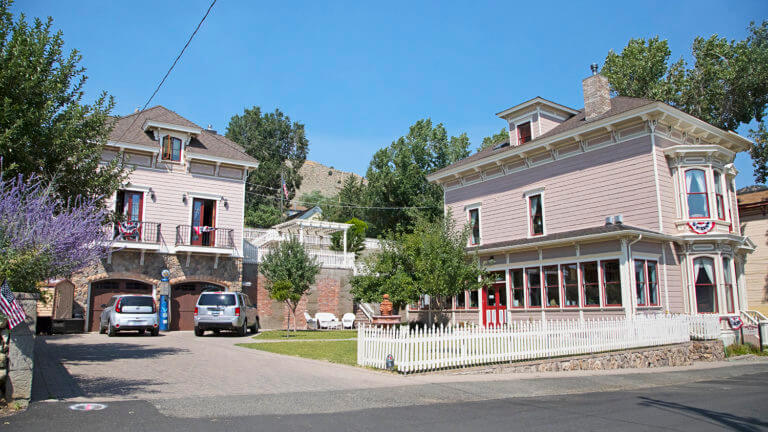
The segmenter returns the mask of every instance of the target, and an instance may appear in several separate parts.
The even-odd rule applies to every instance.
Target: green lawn
[[[270,330],[258,333],[253,339],[257,340],[291,340],[328,339],[349,339],[356,338],[357,334],[357,330],[344,330],[322,331],[302,330],[294,332],[292,330],[287,338],[285,330]]]
[[[351,340],[349,341],[309,341],[265,343],[251,343],[237,344],[240,346],[274,353],[327,361],[355,366],[356,362],[357,341]]]

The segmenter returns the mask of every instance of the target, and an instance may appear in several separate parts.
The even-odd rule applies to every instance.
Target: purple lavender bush
[[[109,211],[103,208],[99,199],[78,198],[68,202],[61,200],[53,191],[53,187],[34,177],[26,180],[19,176],[12,180],[0,179],[0,281],[6,279],[13,291],[38,292],[37,283],[51,277],[65,276],[106,255],[111,237],[103,227],[109,216]]]

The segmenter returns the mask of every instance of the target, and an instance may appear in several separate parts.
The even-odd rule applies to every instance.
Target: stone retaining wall
[[[695,341],[679,344],[602,353],[578,356],[556,358],[506,364],[497,364],[447,372],[451,374],[479,374],[548,372],[586,370],[605,370],[635,368],[650,368],[670,366],[687,366],[692,365],[694,361],[717,361],[724,360],[725,356],[724,347],[721,340],[714,341]]]
[[[37,302],[39,298],[38,294],[18,292],[15,296],[17,301],[23,309],[26,315],[26,319],[14,327],[8,334],[6,367],[7,375],[4,384],[4,390],[6,402],[13,402],[19,407],[26,408],[31,398],[34,358],[35,332],[37,320]]]

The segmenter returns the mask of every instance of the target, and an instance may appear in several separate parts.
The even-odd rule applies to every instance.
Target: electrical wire
[[[217,1],[218,0],[213,0],[206,12],[190,36],[187,41],[158,85],[152,94],[147,100],[140,111],[144,111],[159,91],[182,56],[199,30]],[[131,129],[138,118],[136,115],[128,128],[127,127],[116,141],[120,141],[127,132]]]

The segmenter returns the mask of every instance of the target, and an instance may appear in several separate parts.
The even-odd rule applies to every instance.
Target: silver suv
[[[146,295],[117,295],[112,297],[107,304],[101,305],[104,309],[101,314],[100,319],[100,334],[106,333],[111,337],[116,335],[119,331],[132,330],[138,331],[138,334],[142,335],[149,330],[152,336],[157,336],[159,332],[157,310],[153,296]]]
[[[194,331],[196,336],[202,336],[206,330],[212,330],[217,334],[222,330],[234,330],[241,336],[245,336],[249,327],[254,334],[259,330],[259,319],[257,309],[251,302],[247,295],[235,292],[203,292],[199,297],[194,312]]]

